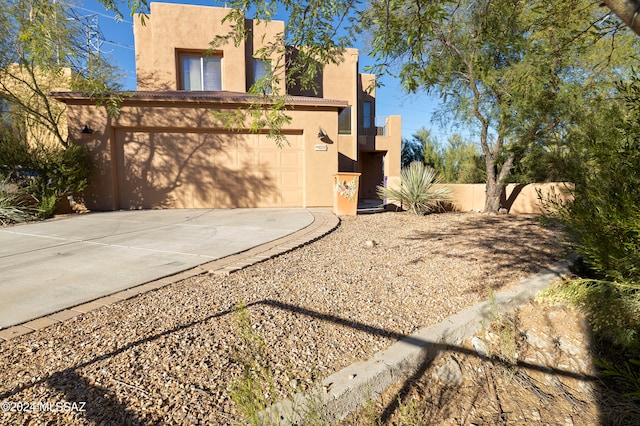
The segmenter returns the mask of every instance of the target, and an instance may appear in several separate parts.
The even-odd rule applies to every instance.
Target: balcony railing
[[[386,126],[388,117],[384,116],[376,116],[375,119],[375,126],[367,128],[359,128],[359,136],[386,136],[386,131],[387,133]]]

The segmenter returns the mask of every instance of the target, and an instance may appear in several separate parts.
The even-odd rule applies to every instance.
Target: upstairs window
[[[183,53],[179,55],[181,78],[181,90],[198,91],[218,91],[222,90],[222,82],[221,69],[222,55],[216,54],[209,56]]]
[[[372,126],[372,102],[370,101],[364,101],[363,104],[363,128],[366,129],[370,129]]]
[[[351,107],[346,107],[339,113],[338,122],[338,133],[346,135],[351,133]]]
[[[254,87],[258,81],[263,78],[268,77],[271,71],[271,64],[269,61],[265,61],[258,59],[253,59],[253,83]],[[266,81],[262,83],[265,85],[259,90],[269,95],[271,92],[270,82]]]
[[[0,124],[7,127],[11,127],[13,123],[11,112],[11,106],[9,101],[5,97],[0,96]]]

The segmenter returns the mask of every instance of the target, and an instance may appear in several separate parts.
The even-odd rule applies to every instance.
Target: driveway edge
[[[511,290],[497,293],[492,299],[477,304],[447,318],[440,323],[422,329],[404,338],[385,350],[378,352],[369,361],[355,363],[327,377],[322,383],[321,389],[309,394],[295,394],[291,400],[278,402],[261,413],[267,424],[289,425],[304,424],[305,417],[309,414],[323,416],[329,424],[334,424],[356,410],[369,400],[376,398],[392,385],[409,377],[430,364],[440,352],[451,346],[458,346],[480,329],[483,322],[495,315],[511,312],[533,299],[535,295],[555,281],[567,278],[570,274],[570,261],[561,261],[523,280]]]
[[[0,330],[0,343],[50,326],[117,302],[129,299],[148,292],[159,289],[173,283],[205,273],[226,275],[285,253],[319,239],[337,228],[340,222],[339,218],[331,213],[329,209],[312,209],[307,209],[314,217],[313,222],[306,227],[283,237],[238,253],[203,264],[179,273],[170,275],[78,305],[16,325],[11,326]]]

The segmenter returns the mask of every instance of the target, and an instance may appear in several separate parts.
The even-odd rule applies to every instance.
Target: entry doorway
[[[361,173],[359,193],[359,200],[374,199],[379,199],[377,192],[377,186],[384,186],[385,177],[384,168],[387,151],[361,151],[359,157],[359,172]]]

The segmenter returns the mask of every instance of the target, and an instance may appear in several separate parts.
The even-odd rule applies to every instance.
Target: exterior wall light
[[[319,128],[318,137],[318,138],[322,140],[322,139],[327,138],[327,135],[325,131],[321,128]]]
[[[94,132],[94,130],[90,128],[89,128],[87,124],[86,123],[84,127],[81,131],[82,134],[93,134]]]

